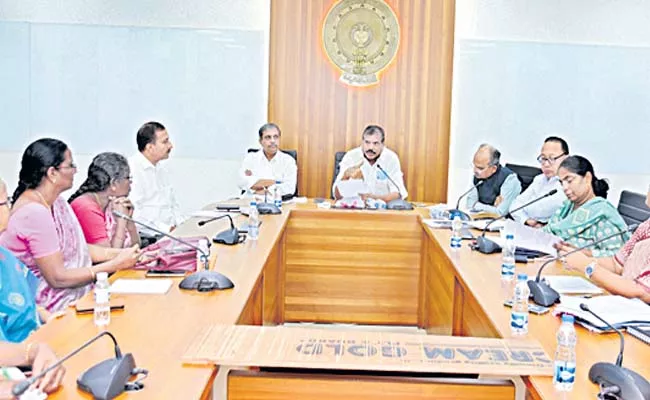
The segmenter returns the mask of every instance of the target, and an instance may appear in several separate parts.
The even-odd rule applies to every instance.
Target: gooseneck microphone
[[[581,302],[580,306],[581,310],[588,312],[618,334],[620,339],[620,349],[615,363],[599,362],[594,364],[589,371],[589,377],[592,382],[598,384],[601,388],[601,393],[613,394],[622,399],[629,400],[646,400],[650,399],[650,383],[641,375],[629,369],[622,367],[624,350],[624,336],[621,331],[590,309],[587,304]]]
[[[80,346],[38,374],[31,377],[16,384],[12,390],[12,394],[17,397],[23,394],[27,389],[44,376],[51,371],[55,369],[103,336],[109,336],[112,340],[114,344],[115,358],[103,361],[97,364],[84,372],[77,380],[77,384],[80,389],[91,394],[97,399],[111,399],[117,396],[124,391],[132,375],[147,374],[148,372],[143,369],[136,369],[134,358],[130,352],[123,356],[115,338],[109,331],[103,331]],[[140,389],[144,386],[139,382],[136,388]]]
[[[400,188],[387,172],[383,169],[379,163],[376,163],[377,167],[396,188],[400,198],[392,200],[387,203],[387,209],[398,210],[413,210],[413,207],[411,203],[404,200]]]
[[[473,248],[484,254],[491,254],[500,251],[501,249],[499,245],[493,241],[485,237],[488,227],[497,221],[498,221],[506,218],[513,213],[521,210],[545,198],[552,196],[556,194],[558,190],[554,189],[547,193],[509,212],[499,217],[494,219],[488,223],[486,225],[482,231],[482,235],[477,238],[476,243]]]
[[[112,212],[116,217],[124,219],[151,230],[164,236],[172,240],[194,249],[202,255],[201,259],[204,261],[203,270],[199,270],[199,266],[197,264],[197,272],[191,274],[187,276],[179,283],[179,288],[189,290],[196,290],[202,292],[217,290],[229,289],[234,287],[233,282],[226,276],[218,272],[209,270],[209,255],[199,247],[177,237],[146,224],[120,212],[114,210]]]
[[[465,212],[460,210],[460,201],[475,189],[482,185],[485,181],[480,179],[478,182],[460,196],[457,201],[455,209],[447,210],[450,216],[455,215],[460,216],[461,220],[468,221],[472,218]]]
[[[534,302],[539,305],[548,307],[558,302],[560,297],[559,293],[552,288],[550,286],[546,281],[541,279],[542,272],[547,265],[559,259],[583,250],[608,240],[612,238],[635,230],[639,224],[635,224],[622,231],[619,231],[613,234],[573,250],[562,255],[558,255],[543,263],[538,270],[535,280],[528,281],[528,285]]]
[[[230,229],[225,230],[219,233],[213,238],[213,242],[222,244],[231,245],[242,243],[245,239],[245,235],[241,234],[235,226],[232,218],[229,214],[226,214],[218,216],[205,220],[200,221],[196,224],[199,226],[203,226],[214,221],[219,220],[224,218],[228,218],[230,222]]]

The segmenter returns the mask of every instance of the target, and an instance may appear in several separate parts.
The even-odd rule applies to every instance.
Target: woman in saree
[[[87,293],[91,288],[97,272],[113,272],[134,266],[140,253],[137,245],[124,249],[101,248],[87,245],[81,228],[68,203],[60,196],[62,192],[71,188],[76,169],[71,152],[66,144],[56,139],[38,139],[28,146],[22,157],[18,186],[13,195],[14,200],[6,229],[0,236],[0,245],[8,249],[22,261],[39,280],[35,302],[51,312],[60,311]]]
[[[638,298],[650,304],[650,218],[639,226],[632,236],[614,256],[603,258],[594,258],[580,252],[567,256],[564,261],[569,268],[580,272],[593,282],[611,293],[631,298]],[[650,186],[646,199],[646,203],[650,208]]]
[[[561,251],[566,251],[587,245],[607,236],[620,232],[621,234],[583,251],[586,255],[596,257],[606,257],[614,255],[622,246],[629,237],[626,224],[614,206],[606,199],[609,186],[605,180],[596,178],[592,164],[585,157],[575,155],[566,158],[561,164],[558,170],[558,175],[567,199],[543,229],[545,231],[559,237],[564,241],[556,247]]]

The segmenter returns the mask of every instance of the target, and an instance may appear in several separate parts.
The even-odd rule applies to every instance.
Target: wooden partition
[[[293,210],[286,231],[285,276],[284,284],[285,296],[284,321],[301,321],[399,325],[416,325],[417,321],[420,252],[422,236],[417,213],[317,210]]]
[[[335,0],[271,0],[269,119],[279,124],[282,129],[282,148],[298,150],[299,194],[311,197],[329,197],[335,152],[348,150],[360,145],[362,129],[369,124],[382,125],[386,131],[386,145],[397,152],[400,157],[410,200],[439,202],[446,201],[447,185],[454,15],[455,0],[386,0],[398,17],[401,35],[400,46],[393,62],[384,70],[377,85],[364,88],[349,87],[339,81],[340,72],[329,60],[322,47],[322,25],[326,15]]]

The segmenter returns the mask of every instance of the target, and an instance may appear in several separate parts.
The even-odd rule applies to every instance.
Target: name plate
[[[530,339],[499,339],[408,334],[358,330],[330,329],[317,329],[294,327],[269,327],[234,325],[217,325],[205,329],[195,338],[183,357],[185,364],[212,364],[245,367],[273,367],[344,370],[449,373],[520,376],[543,375],[552,376],[552,361],[538,342]]]

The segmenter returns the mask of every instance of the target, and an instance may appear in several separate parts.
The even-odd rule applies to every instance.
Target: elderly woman
[[[71,188],[76,170],[71,153],[66,144],[57,139],[38,139],[28,146],[22,157],[18,186],[13,195],[14,201],[6,230],[0,235],[0,245],[8,249],[20,259],[39,279],[36,302],[51,312],[60,311],[87,293],[91,288],[97,272],[112,272],[134,266],[140,254],[138,246],[118,250],[95,247],[87,245],[80,226],[68,203],[60,196],[62,192]]]
[[[621,234],[594,246],[584,252],[587,256],[600,257],[605,257],[614,255],[629,237],[626,224],[614,206],[606,199],[609,186],[606,181],[597,178],[592,165],[586,158],[579,156],[569,156],[559,165],[558,174],[564,191],[567,197],[561,208],[557,211],[543,230],[559,237],[564,241],[557,249],[561,251],[569,251],[574,248],[581,247],[617,232]]]
[[[138,232],[133,222],[113,217],[112,211],[117,211],[132,217],[134,207],[128,198],[131,188],[131,182],[130,171],[127,159],[122,155],[110,152],[98,154],[93,160],[88,169],[87,178],[76,192],[70,197],[69,202],[80,224],[88,244],[92,244],[104,247],[120,248],[140,242]]]
[[[612,293],[631,298],[639,298],[650,304],[650,219],[642,223],[631,237],[615,256],[604,258],[592,258],[580,252],[567,256],[565,261],[569,268],[584,273],[590,280]],[[646,199],[646,203],[650,208],[650,187]]]

